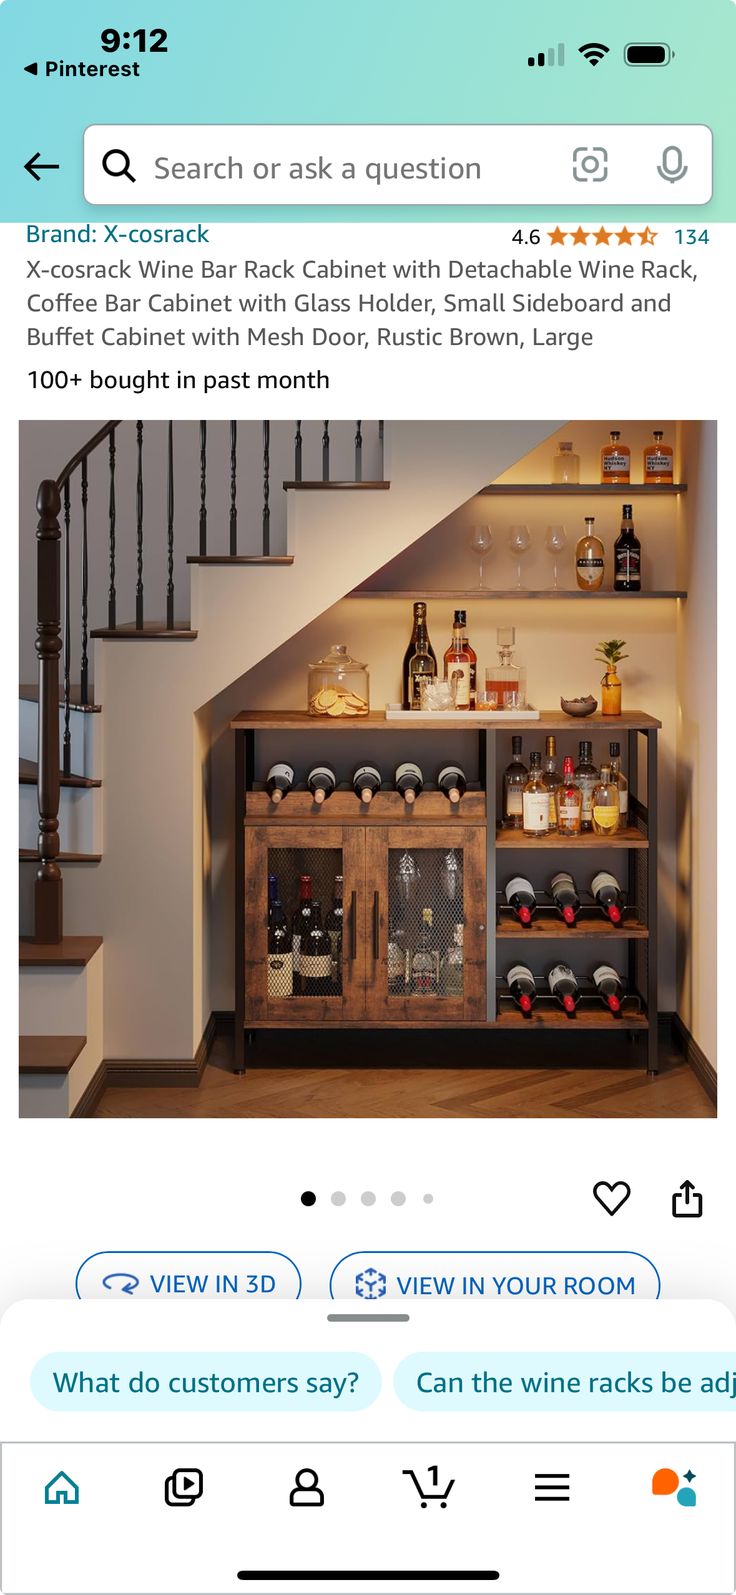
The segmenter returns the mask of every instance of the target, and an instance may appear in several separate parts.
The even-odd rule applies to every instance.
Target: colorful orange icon
[[[679,1505],[686,1507],[695,1507],[697,1498],[696,1492],[690,1487],[695,1476],[690,1469],[684,1476],[687,1483],[681,1487],[679,1475],[671,1469],[665,1467],[655,1471],[652,1478],[652,1493],[656,1496],[671,1496],[675,1494]]]

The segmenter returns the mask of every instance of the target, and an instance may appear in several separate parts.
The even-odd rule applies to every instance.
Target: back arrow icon
[[[105,1276],[102,1281],[103,1287],[111,1291],[113,1290],[114,1286],[113,1282],[126,1281],[119,1286],[120,1292],[132,1295],[140,1283],[139,1277],[132,1274],[124,1273],[117,1273]]]
[[[60,169],[58,163],[42,163],[40,160],[40,152],[36,152],[24,165],[24,169],[37,181],[41,181],[39,173],[42,170]]]

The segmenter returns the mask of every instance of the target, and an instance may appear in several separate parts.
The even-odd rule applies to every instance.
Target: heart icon
[[[614,1216],[630,1197],[631,1193],[631,1187],[627,1182],[620,1180],[613,1184],[605,1181],[598,1181],[593,1188],[594,1197],[610,1216]]]

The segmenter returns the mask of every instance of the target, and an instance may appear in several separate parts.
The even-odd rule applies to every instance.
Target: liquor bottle
[[[310,771],[307,777],[307,784],[316,804],[320,805],[334,792],[336,784],[336,778],[333,770],[326,766],[315,766]]]
[[[343,908],[344,878],[339,874],[335,879],[332,906],[327,916],[325,927],[330,940],[331,952],[331,966],[333,991],[338,995],[342,994],[342,957],[344,912]]]
[[[593,971],[593,979],[599,995],[605,1006],[609,1008],[612,1013],[618,1016],[621,1010],[622,1001],[625,993],[623,982],[617,972],[609,966],[601,965]]]
[[[276,763],[269,769],[266,779],[266,789],[272,802],[276,804],[280,803],[292,786],[294,781],[294,769],[286,763]]]
[[[558,964],[548,973],[548,984],[552,994],[568,1014],[574,1014],[580,995],[580,989],[575,974],[569,966],[562,964]]]
[[[427,627],[427,606],[425,601],[414,602],[414,622],[412,636],[404,657],[402,676],[402,698],[404,710],[421,708],[420,693],[421,679],[435,679],[437,675],[437,663],[436,656],[430,642]]]
[[[551,880],[550,889],[555,905],[566,924],[573,926],[582,905],[572,876],[567,870],[556,874]]]
[[[585,532],[576,545],[576,574],[578,587],[589,592],[600,589],[603,583],[605,570],[605,550],[602,542],[595,532],[595,517],[585,516]]]
[[[299,899],[292,920],[293,994],[301,992],[300,971],[300,955],[302,943],[305,942],[312,922],[313,910],[313,902],[312,897],[313,889],[311,876],[302,874],[299,878]]]
[[[453,928],[451,943],[444,954],[440,966],[440,995],[446,997],[462,997],[464,989],[464,923],[456,923]]]
[[[268,972],[267,981],[269,997],[275,999],[288,998],[293,995],[293,957],[292,944],[282,903],[277,897],[273,902],[269,923],[267,955]]]
[[[462,903],[463,887],[463,877],[461,857],[455,849],[451,849],[443,855],[438,874],[438,883],[445,899],[450,902]]]
[[[563,778],[556,795],[557,807],[557,827],[559,835],[572,836],[580,834],[582,821],[582,813],[583,795],[580,787],[576,784],[574,776],[574,762],[571,756],[565,756],[563,764]]]
[[[629,446],[620,442],[621,432],[613,429],[610,433],[610,442],[601,449],[601,484],[629,484],[630,477],[631,452]]]
[[[614,545],[614,590],[628,592],[641,592],[641,544],[634,527],[632,505],[624,504],[622,510],[622,519],[620,533]]]
[[[512,739],[512,758],[504,773],[503,784],[503,823],[507,828],[520,830],[523,826],[523,791],[529,772],[522,759],[522,737],[514,735]]]
[[[508,693],[521,693],[521,674],[520,667],[512,661],[515,638],[515,628],[497,628],[498,664],[486,666],[485,687],[486,693],[497,693],[497,707],[501,710],[507,707]]]
[[[352,783],[354,791],[362,803],[369,804],[374,794],[380,790],[381,782],[381,776],[379,771],[375,766],[364,765],[357,768],[353,774]]]
[[[270,927],[273,917],[274,905],[279,899],[279,890],[277,877],[273,874],[268,874],[268,926]]]
[[[470,660],[470,706],[471,710],[475,710],[477,701],[477,654],[470,644],[467,634],[467,619],[466,621],[463,639],[463,645],[469,656]]]
[[[656,429],[653,433],[653,444],[645,448],[643,456],[643,480],[645,484],[671,484],[673,480],[673,450],[671,446],[663,443],[663,432]]]
[[[470,652],[465,646],[464,637],[466,622],[466,611],[456,610],[454,614],[452,640],[444,656],[444,678],[452,686],[454,706],[456,710],[470,710],[471,661]]]
[[[533,886],[526,878],[517,876],[508,882],[505,888],[506,901],[523,925],[528,925],[537,909],[537,901]]]
[[[459,765],[451,764],[442,769],[439,773],[437,779],[438,788],[445,794],[451,804],[459,804],[459,803],[467,788],[465,773]]]
[[[413,804],[416,798],[423,791],[423,777],[421,769],[416,763],[406,762],[398,766],[395,773],[395,789],[402,794],[407,804]]]
[[[620,811],[618,787],[612,777],[610,764],[604,763],[601,768],[600,779],[594,788],[592,798],[591,814],[593,831],[599,835],[614,835],[620,828]]]
[[[621,826],[625,827],[628,821],[628,800],[629,790],[628,781],[621,771],[620,764],[620,743],[612,741],[609,745],[611,772],[612,778],[618,787],[620,820]]]
[[[546,740],[545,762],[543,771],[545,783],[550,793],[549,816],[549,829],[554,832],[557,828],[557,797],[561,782],[557,768],[556,745],[556,737],[552,735],[547,735]]]
[[[422,911],[422,926],[411,962],[411,988],[413,993],[420,995],[436,995],[438,991],[439,977],[439,953],[432,947],[433,933],[433,910],[426,906]]]
[[[299,958],[299,966],[301,994],[306,997],[327,996],[333,994],[332,973],[332,952],[329,934],[322,926],[321,913],[321,905],[316,900],[313,905],[312,920],[306,937],[302,937]]]
[[[536,983],[532,972],[525,966],[520,964],[512,967],[506,977],[507,986],[510,994],[521,1011],[527,1015],[531,1012],[537,993]]]
[[[592,761],[592,743],[587,740],[581,740],[579,744],[579,760],[575,772],[575,782],[582,794],[581,820],[581,830],[585,832],[593,830],[592,821],[592,797],[593,791],[598,782],[598,771]]]
[[[612,923],[617,925],[621,923],[624,904],[624,895],[618,882],[613,875],[605,871],[601,871],[596,874],[591,882],[590,890],[597,904]]]
[[[405,928],[401,921],[397,921],[392,926],[389,933],[387,956],[388,989],[390,995],[404,995],[408,982],[408,953]]]
[[[547,834],[550,828],[549,821],[550,795],[541,773],[541,753],[533,751],[530,755],[530,767],[529,776],[523,790],[523,833],[529,836],[539,836]]]
[[[556,484],[578,484],[580,475],[580,457],[573,451],[573,443],[570,441],[558,442],[552,466],[552,481]]]

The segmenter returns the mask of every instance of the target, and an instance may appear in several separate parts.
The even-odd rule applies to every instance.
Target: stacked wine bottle
[[[417,763],[408,761],[397,765],[391,787],[402,796],[407,805],[412,805],[424,790],[425,782],[423,771]],[[461,765],[449,762],[438,771],[436,782],[437,789],[444,794],[452,805],[458,805],[467,790],[468,782]],[[321,805],[336,791],[337,781],[334,769],[324,763],[311,767],[306,776],[306,787],[311,793],[316,804]],[[274,804],[280,804],[294,788],[295,774],[293,767],[286,763],[275,763],[268,771],[264,787]],[[363,805],[368,806],[383,784],[381,772],[374,765],[364,764],[355,769],[351,780],[352,789]]]

